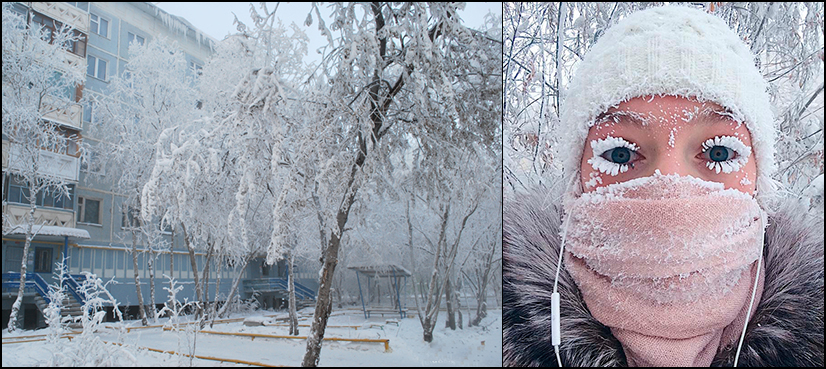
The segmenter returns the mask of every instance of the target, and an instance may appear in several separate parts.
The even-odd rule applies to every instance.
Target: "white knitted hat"
[[[752,137],[752,151],[756,159],[758,200],[775,190],[770,176],[776,169],[774,158],[775,129],[766,82],[754,64],[754,56],[742,40],[720,18],[694,8],[670,5],[651,8],[631,14],[612,27],[593,45],[579,65],[567,90],[563,95],[560,118],[561,122],[556,129],[557,145],[556,158],[562,161],[563,173],[568,180],[578,175],[586,137],[597,116],[612,107],[631,98],[648,95],[673,95],[715,102],[730,110],[735,120],[744,122]],[[572,192],[579,193],[579,186]]]

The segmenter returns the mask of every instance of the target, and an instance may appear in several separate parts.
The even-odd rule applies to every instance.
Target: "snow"
[[[439,326],[433,331],[433,343],[423,342],[422,328],[417,318],[372,317],[366,320],[360,308],[336,310],[329,319],[325,337],[389,339],[390,352],[385,352],[383,343],[369,342],[324,341],[319,366],[502,366],[502,323],[501,310],[490,310],[479,326],[452,331],[444,328],[445,313],[440,311]],[[254,338],[199,333],[197,337],[196,355],[249,361],[274,365],[299,366],[304,355],[306,344],[305,339]],[[190,359],[141,349],[135,350],[135,346],[178,351],[180,338],[182,352],[186,350],[186,334],[164,331],[160,328],[133,329],[123,337],[128,351],[134,355],[139,366],[171,366],[188,365]],[[44,334],[47,330],[31,331],[20,330],[12,334],[3,329],[3,344],[2,366],[43,366],[52,355],[50,346],[46,341],[6,344],[10,337]],[[260,310],[253,314],[235,314],[230,318],[243,318],[263,321],[269,326],[245,327],[241,321],[205,326],[204,331],[288,335],[288,325],[274,325],[276,312]],[[193,366],[231,366],[239,364],[194,358]],[[116,342],[116,330],[104,329],[97,334],[103,341]],[[301,311],[300,325],[310,325],[312,318],[312,307]],[[310,331],[309,327],[300,326],[300,336],[306,336]],[[139,326],[139,320],[126,322],[131,326]],[[116,323],[103,323],[110,327]],[[167,321],[160,318],[161,325]]]
[[[34,225],[31,232],[36,235],[61,236],[67,236],[71,237],[89,239],[90,236],[87,230],[81,229],[57,226],[38,225]],[[26,234],[26,224],[20,224],[12,227],[8,234]]]

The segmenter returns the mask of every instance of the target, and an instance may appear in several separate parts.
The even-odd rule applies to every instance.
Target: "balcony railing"
[[[75,220],[74,211],[66,209],[61,209],[38,206],[34,213],[35,220],[34,224],[48,226],[54,226],[71,228],[75,228]],[[3,210],[10,227],[21,224],[25,224],[25,218],[30,210],[29,205],[4,204]]]
[[[55,176],[71,181],[76,182],[78,179],[80,164],[80,158],[68,155],[56,153],[41,149],[40,173]],[[4,141],[3,151],[8,154],[7,163],[3,164],[9,168],[21,170],[25,169],[24,159],[21,154],[21,149],[19,145],[13,144],[6,145]]]
[[[88,34],[89,21],[89,17],[88,13],[64,2],[32,2],[31,5],[34,10],[39,12],[65,24],[71,25],[76,29],[84,33]]]
[[[64,125],[70,126],[78,130],[82,130],[82,105],[75,103],[70,103],[65,107],[59,100],[51,96],[47,95],[43,99],[43,103],[41,107],[41,111],[44,119],[48,119]],[[66,52],[67,60],[68,63],[80,63],[85,65],[85,60],[71,53]]]

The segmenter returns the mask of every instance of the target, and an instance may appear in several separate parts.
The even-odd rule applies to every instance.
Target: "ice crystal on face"
[[[738,154],[737,158],[719,162],[710,161],[705,164],[709,169],[714,170],[718,175],[721,171],[727,174],[741,169],[746,164],[751,153],[751,147],[745,145],[739,138],[732,136],[718,136],[703,142],[702,147],[704,153],[715,146],[720,146],[728,148],[734,151]]]
[[[608,135],[605,139],[593,140],[591,142],[593,157],[587,161],[593,168],[593,169],[605,174],[609,174],[615,176],[619,173],[625,173],[629,168],[629,164],[620,164],[611,162],[602,157],[601,155],[614,148],[625,147],[635,152],[639,150],[638,146],[621,138],[609,136]]]
[[[602,178],[596,173],[592,172],[591,174],[590,172],[590,179],[589,181],[585,183],[586,188],[589,188],[597,186],[598,184],[602,184]]]

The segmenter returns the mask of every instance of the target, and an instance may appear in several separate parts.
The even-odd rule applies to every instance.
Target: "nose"
[[[648,175],[652,175],[657,168],[663,175],[674,174],[682,176],[692,175],[690,163],[687,162],[673,151],[659,155],[659,156],[656,160],[655,165],[652,166],[651,173]]]

